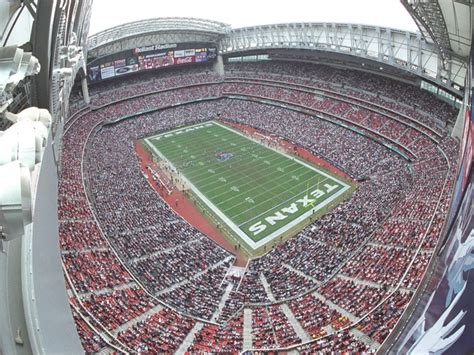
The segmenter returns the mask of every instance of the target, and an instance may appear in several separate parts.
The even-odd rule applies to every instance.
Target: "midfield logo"
[[[308,194],[285,207],[278,211],[274,214],[264,218],[264,219],[255,223],[248,228],[249,232],[251,232],[253,236],[255,236],[262,232],[266,230],[268,226],[272,226],[284,220],[290,216],[296,213],[302,209],[309,209],[314,207],[314,203],[318,200],[317,199],[329,193],[335,189],[339,187],[339,185],[332,185],[328,183],[323,184],[324,190],[319,188],[312,191]]]
[[[227,161],[228,160],[232,158],[233,158],[234,155],[232,153],[228,152],[219,152],[217,153],[216,154],[216,159],[221,162]]]

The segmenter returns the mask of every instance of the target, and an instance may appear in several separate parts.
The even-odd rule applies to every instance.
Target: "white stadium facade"
[[[474,275],[474,176],[472,172],[474,121],[472,107],[474,87],[473,0],[400,0],[419,28],[416,33],[390,28],[348,23],[290,23],[237,28],[211,20],[183,17],[150,19],[127,23],[89,36],[92,0],[0,0],[0,263],[0,354],[167,353],[365,352],[370,353],[471,353],[474,349]],[[271,245],[265,252],[242,261],[239,243],[222,244],[188,219],[174,200],[159,197],[166,186],[136,142],[141,139],[179,127],[217,119],[304,150],[358,186],[353,194],[290,238]]]

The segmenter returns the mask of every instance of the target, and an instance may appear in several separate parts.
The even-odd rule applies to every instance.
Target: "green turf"
[[[269,242],[341,196],[351,187],[340,178],[328,174],[314,166],[293,157],[269,148],[218,122],[209,122],[187,127],[146,138],[145,142],[157,156],[170,164],[172,168],[185,183],[206,205],[253,249]]]

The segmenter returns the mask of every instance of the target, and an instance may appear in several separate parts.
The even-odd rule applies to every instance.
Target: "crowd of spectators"
[[[142,315],[156,302],[147,297],[141,289],[134,289],[132,277],[110,250],[109,241],[104,240],[94,219],[83,188],[82,177],[82,153],[89,134],[96,124],[105,120],[122,116],[131,106],[124,104],[122,108],[111,106],[101,111],[88,112],[79,117],[63,136],[63,149],[59,195],[60,238],[66,271],[87,312],[97,320],[105,330],[112,330],[128,320]],[[148,343],[142,339],[145,331],[141,329],[139,324],[121,334],[119,338],[128,347],[134,349],[170,349],[174,340],[178,346],[190,328],[185,325],[191,321],[187,318],[181,318],[173,311],[167,309],[143,321],[143,328],[154,327],[160,336],[164,329],[172,334],[159,343],[155,338]],[[158,220],[160,226],[164,224],[163,228],[156,229],[157,233],[171,230],[185,224],[174,216],[171,221]],[[95,351],[100,348],[90,335],[88,340],[83,341],[85,349]],[[194,241],[207,246],[211,241],[199,234]],[[159,250],[177,246],[172,240],[163,244]],[[145,252],[131,252],[130,257],[136,258],[145,256]],[[124,234],[123,250],[134,249],[126,246],[129,235]],[[141,230],[145,235],[150,226],[145,226]],[[176,333],[169,332],[174,326]],[[210,248],[211,254],[217,251]],[[177,229],[174,234],[181,235]],[[77,325],[83,327],[83,321]],[[184,234],[180,240],[186,239]],[[140,245],[137,238],[136,246]],[[184,107],[181,113],[186,112]],[[217,246],[212,243],[213,249]],[[158,323],[163,328],[158,328]]]
[[[347,353],[354,354],[360,354],[375,353],[375,350],[371,348],[361,341],[357,339],[348,331],[342,331],[326,337],[314,342],[301,346],[297,348],[300,354],[329,353],[339,353],[343,354]]]
[[[72,313],[78,334],[85,352],[88,353],[97,353],[106,347],[106,343],[86,322],[73,307],[72,309]]]
[[[183,312],[193,315],[193,316],[210,320],[218,309],[219,304],[224,294],[225,288],[221,286],[223,280],[230,266],[231,262],[227,261],[215,269],[211,270],[183,285],[164,294],[160,295],[164,302]]]
[[[228,298],[224,304],[224,306],[221,311],[217,320],[220,323],[226,322],[239,312],[244,306],[244,293],[237,291],[231,291]]]
[[[63,253],[63,262],[68,273],[74,285],[77,292],[84,293],[105,289],[110,289],[116,286],[130,283],[132,279],[129,274],[118,261],[111,251],[107,250],[101,251],[72,251],[67,253]]]
[[[329,330],[336,330],[342,328],[350,323],[349,319],[330,307],[322,301],[310,294],[307,294],[288,303],[288,305],[301,325],[312,338],[316,339],[326,335]]]
[[[372,240],[381,244],[398,246],[411,247],[413,248],[419,245],[424,236],[424,234],[427,228],[427,221],[419,220],[414,221],[401,219],[396,217],[390,217],[387,221],[383,223],[382,227],[373,235]]]
[[[370,310],[380,303],[389,291],[383,287],[373,287],[368,285],[357,283],[350,279],[345,279],[338,277],[333,279],[318,290],[319,293],[328,299],[357,317],[362,317]]]
[[[186,350],[190,353],[232,353],[236,352],[236,349],[242,349],[243,345],[243,312],[240,312],[240,314],[234,317],[227,322],[220,325],[206,324],[195,336],[193,344]]]
[[[61,250],[64,252],[85,249],[98,249],[106,247],[106,243],[103,238],[101,238],[99,229],[95,223],[91,221],[63,221],[59,227],[59,239]]]
[[[413,295],[411,292],[396,292],[380,307],[375,310],[375,311],[365,318],[357,326],[358,329],[369,336],[374,340],[381,344],[383,342],[402,314],[405,307]]]
[[[172,122],[165,112],[144,117],[139,121],[129,120],[117,125],[104,128],[92,136],[84,160],[85,176],[92,203],[105,234],[129,268],[149,291],[177,309],[184,310],[191,315],[209,320],[220,301],[225,285],[221,285],[233,256],[187,223],[182,221],[176,214],[149,186],[138,163],[133,142],[140,137],[156,131],[166,129],[165,125],[171,127],[197,119],[196,115],[184,115],[183,110],[178,109],[176,115],[178,121]],[[209,114],[208,103],[203,103],[194,108]],[[228,260],[224,267],[213,268],[224,260]],[[173,286],[191,279],[193,280],[175,289]],[[120,182],[115,184],[110,184],[110,180]],[[158,119],[163,115],[167,119]],[[203,276],[195,277],[204,272]]]
[[[83,299],[82,303],[101,324],[110,330],[116,329],[121,325],[139,316],[155,306],[156,302],[144,292],[142,288],[132,287],[130,288],[120,289],[104,294],[91,294]]]
[[[450,105],[440,100],[433,94],[412,85],[402,83],[396,80],[356,70],[342,69],[321,65],[316,65],[308,63],[291,63],[284,61],[272,61],[270,62],[242,63],[234,63],[226,65],[226,78],[235,77],[240,78],[257,76],[271,80],[278,79],[285,82],[329,89],[371,102],[421,121],[429,125],[433,123],[433,118],[436,118],[437,130],[442,131],[447,121],[454,121],[456,114],[456,109]]]
[[[380,246],[370,246],[364,248],[362,252],[351,259],[341,271],[343,275],[347,275],[358,279],[370,281],[380,284],[393,286],[397,285],[412,259],[414,255],[413,251],[403,248]],[[431,253],[425,252],[417,255],[408,275],[403,281],[403,286],[409,288],[415,288],[421,279],[428,263]],[[359,265],[364,265],[363,269]]]
[[[185,317],[180,316],[175,312],[164,307],[162,310],[138,322],[131,327],[119,333],[117,337],[120,341],[127,345],[134,353],[174,353],[182,342],[187,334],[195,324],[195,321]]]
[[[289,320],[283,311],[280,305],[276,304],[267,307],[268,316],[273,328],[273,333],[275,337],[277,343],[279,347],[286,347],[301,343],[301,340],[294,329]]]
[[[356,105],[348,103],[345,98],[339,98],[340,101],[331,97],[322,96],[322,97],[315,96],[314,92],[310,91],[296,91],[289,88],[283,88],[271,86],[267,83],[239,82],[226,83],[223,87],[223,95],[242,95],[261,98],[267,100],[269,99],[287,104],[296,105],[305,109],[309,109],[320,115],[327,116],[332,120],[343,122],[351,122],[358,126],[367,130],[369,135],[373,136],[386,143],[394,143],[400,146],[401,149],[406,151],[411,154],[416,154],[419,148],[423,148],[424,146],[415,145],[411,150],[408,146],[413,142],[409,139],[416,139],[425,129],[421,126],[415,128],[411,123],[402,122],[394,119],[388,119],[384,115]]]
[[[209,67],[190,67],[186,68],[180,68],[177,70],[172,69],[165,72],[156,77],[151,76],[147,73],[142,73],[138,75],[130,77],[121,82],[113,81],[107,81],[90,86],[90,92],[91,102],[95,107],[100,106],[125,98],[144,95],[172,88],[180,88],[196,84],[221,82],[222,78],[218,75]]]
[[[280,107],[276,107],[253,102],[226,99],[222,101],[223,109],[221,115],[224,119],[231,120],[253,126],[265,132],[270,132],[289,139],[313,151],[319,156],[327,160],[351,175],[355,176],[361,171],[360,166],[365,164],[364,158],[383,160],[386,156],[391,157],[387,150],[376,144],[371,140],[323,120],[316,119],[302,113],[287,110]],[[343,147],[335,147],[333,143],[337,139]],[[369,157],[369,149],[373,149],[373,154],[376,158]],[[309,132],[302,134],[302,127]],[[393,160],[398,160],[395,156]],[[318,141],[314,140],[317,136]],[[344,143],[347,138],[348,142]]]
[[[173,249],[172,251],[160,252],[138,259],[127,260],[129,267],[138,275],[144,275],[143,280],[144,284],[155,293],[162,291],[178,283],[188,279],[218,263],[228,256],[225,252],[213,243],[205,239],[201,239],[202,242],[189,243],[180,248]]]
[[[254,348],[265,348],[270,349],[278,347],[275,337],[272,320],[270,318],[266,307],[257,307],[252,309],[252,339]]]
[[[228,66],[226,83],[210,71],[171,72],[160,79],[132,80],[119,87],[110,82],[91,89],[92,103],[97,107],[128,96],[149,94],[83,113],[64,135],[59,196],[60,241],[65,268],[86,309],[107,329],[111,330],[149,311],[157,303],[133,282],[135,278],[153,295],[185,316],[165,307],[119,333],[118,339],[133,351],[174,352],[197,321],[187,316],[218,321],[219,325],[205,324],[197,333],[189,351],[235,351],[243,347],[243,307],[251,307],[254,345],[268,348],[292,346],[301,342],[277,301],[288,305],[303,328],[314,340],[326,335],[327,329],[339,330],[352,322],[309,292],[315,290],[358,318],[371,313],[357,328],[377,342],[382,342],[393,327],[423,276],[445,219],[454,180],[457,143],[446,136],[443,124],[453,113],[450,107],[428,94],[383,78],[371,77],[362,83],[360,74],[313,66],[272,63]],[[137,139],[183,125],[217,118],[254,127],[264,133],[273,133],[306,148],[358,180],[356,192],[320,219],[313,222],[291,239],[276,245],[263,256],[250,261],[238,289],[235,284],[227,299],[223,299],[228,284],[226,276],[234,256],[185,222],[150,188],[139,165],[134,146]],[[173,107],[173,104],[219,96],[225,93],[278,100],[333,115],[325,121],[308,114],[249,100],[226,98]],[[344,330],[301,348],[302,352],[328,349],[366,351],[368,347]],[[393,140],[416,155],[412,163],[373,139],[383,142]],[[135,113],[170,106],[164,109],[94,130],[95,125]],[[392,286],[396,287],[405,274],[400,286],[411,291],[396,293],[376,311],[371,312]],[[296,90],[296,84],[338,92],[338,98]],[[336,116],[369,132],[363,135],[331,122]],[[279,81],[278,85],[244,81],[252,79]],[[370,287],[358,281],[373,283]]]

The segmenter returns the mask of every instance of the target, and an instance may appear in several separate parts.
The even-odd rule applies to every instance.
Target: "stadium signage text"
[[[189,57],[189,56],[187,57],[175,58],[175,64],[179,64],[192,63],[193,61],[193,57]]]
[[[292,203],[288,206],[281,209],[274,214],[264,218],[264,219],[253,224],[247,229],[255,236],[262,232],[266,230],[268,226],[272,226],[284,220],[289,217],[289,216],[298,212],[300,208],[309,209],[307,208],[313,207],[318,198],[319,198],[339,187],[339,185],[333,185],[326,183],[323,185],[326,191],[321,190],[319,188],[312,191],[308,194]]]
[[[133,52],[136,53],[140,53],[145,52],[158,50],[165,49],[176,48],[177,46],[177,44],[163,44],[161,45],[154,45],[138,47],[133,49]]]

